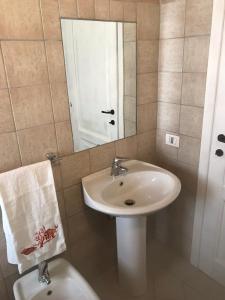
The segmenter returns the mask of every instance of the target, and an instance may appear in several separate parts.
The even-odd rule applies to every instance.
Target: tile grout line
[[[183,45],[183,49],[182,66],[182,75],[181,82],[180,99],[179,116],[179,126],[178,130],[180,136],[181,132],[180,133],[181,126],[181,120],[182,106],[182,102],[183,86],[183,75],[185,59],[185,41],[186,23],[187,6],[187,0],[185,0],[185,4],[184,19],[184,32]],[[180,146],[177,151],[177,160],[179,161]],[[180,143],[181,145],[181,140]]]

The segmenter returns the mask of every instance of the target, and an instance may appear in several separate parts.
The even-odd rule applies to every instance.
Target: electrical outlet
[[[180,138],[179,136],[170,134],[166,134],[166,144],[174,147],[179,148]]]

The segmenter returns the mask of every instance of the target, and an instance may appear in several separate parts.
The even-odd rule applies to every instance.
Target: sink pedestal
[[[141,295],[146,291],[147,287],[147,268],[146,253],[147,249],[146,240],[147,216],[139,216],[137,217],[133,216],[131,217],[116,217],[117,248],[118,265],[119,281],[120,285],[128,291],[133,295]]]

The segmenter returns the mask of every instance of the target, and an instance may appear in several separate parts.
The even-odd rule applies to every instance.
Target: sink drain
[[[128,206],[133,206],[135,203],[135,201],[131,199],[128,199],[124,201],[124,204]]]
[[[47,296],[53,295],[51,294],[54,293],[50,290],[47,292]]]

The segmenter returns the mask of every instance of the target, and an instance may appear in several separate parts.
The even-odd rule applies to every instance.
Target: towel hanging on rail
[[[39,163],[23,167],[4,173],[0,174],[0,206],[2,210],[3,227],[6,238],[8,263],[17,264],[20,273],[38,264],[42,261],[46,260],[65,251],[66,247],[62,225],[59,211],[51,165],[50,160]]]

